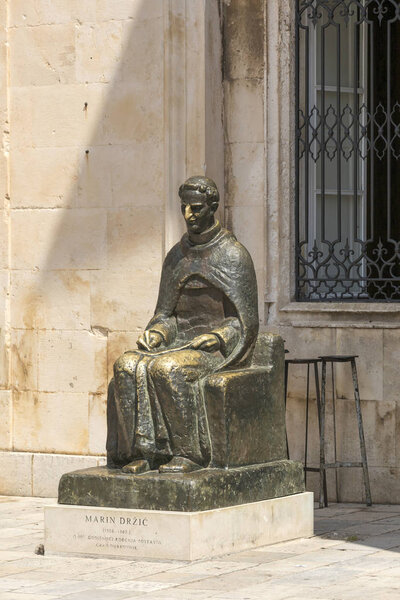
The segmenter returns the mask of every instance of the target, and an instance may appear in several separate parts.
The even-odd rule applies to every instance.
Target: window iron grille
[[[393,0],[296,0],[296,298],[300,301],[341,301],[386,302],[400,301],[400,2]]]

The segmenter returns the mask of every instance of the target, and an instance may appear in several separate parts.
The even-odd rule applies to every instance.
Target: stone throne
[[[204,383],[204,391],[211,442],[211,460],[210,467],[229,468],[287,459],[283,374],[284,370],[284,347],[282,338],[275,334],[260,332],[248,367],[235,370],[229,370],[208,376]]]

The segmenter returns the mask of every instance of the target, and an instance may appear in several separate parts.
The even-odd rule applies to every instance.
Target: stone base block
[[[105,508],[82,506],[53,505],[45,507],[45,553],[50,554],[113,557],[188,560],[208,558],[302,537],[310,537],[313,533],[313,493],[307,492],[285,497],[199,512],[184,512]]]
[[[60,480],[58,502],[64,504],[171,511],[195,512],[281,497],[304,492],[304,472],[302,463],[289,460],[281,460],[268,463],[228,469],[203,469],[185,474],[160,474],[157,470],[139,475],[125,474],[119,469],[109,469],[105,467],[92,468],[64,474]]]

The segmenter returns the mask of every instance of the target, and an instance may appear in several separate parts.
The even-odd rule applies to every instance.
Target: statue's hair
[[[215,203],[219,204],[219,194],[217,186],[213,180],[207,177],[203,176],[192,176],[185,181],[179,188],[179,195],[181,199],[186,191],[196,191],[200,193],[205,195],[207,200],[208,204]]]

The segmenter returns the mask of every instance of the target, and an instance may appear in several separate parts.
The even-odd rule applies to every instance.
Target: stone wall
[[[182,234],[178,187],[188,175],[206,172],[223,186],[221,51],[218,3],[203,0],[56,0],[11,0],[0,5],[0,114],[3,151],[0,156],[1,231],[0,266],[1,303],[0,308],[0,451],[0,493],[55,495],[60,474],[68,470],[98,464],[105,452],[105,413],[107,384],[112,375],[112,363],[124,351],[132,347],[154,310],[162,261],[167,249]]]

